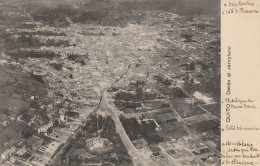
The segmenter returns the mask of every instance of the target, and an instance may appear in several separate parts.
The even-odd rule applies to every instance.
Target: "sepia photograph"
[[[0,161],[0,166],[221,166],[221,161],[221,96],[220,45],[221,41],[220,20],[220,0],[0,0],[0,152],[1,156]]]

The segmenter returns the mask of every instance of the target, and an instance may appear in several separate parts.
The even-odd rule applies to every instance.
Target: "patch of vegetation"
[[[32,50],[26,50],[17,49],[13,50],[10,50],[5,53],[10,56],[16,60],[23,58],[29,58],[27,57],[36,58],[41,58],[54,59],[52,58],[57,57],[61,55],[55,53],[51,51]]]
[[[86,63],[85,61],[88,60],[88,54],[84,55],[72,54],[68,54],[70,55],[67,55],[68,60],[77,62],[78,63],[82,65],[82,66],[87,64]]]
[[[70,44],[68,40],[58,40],[58,41],[54,39],[47,39],[45,43],[41,43],[41,46],[52,47],[50,46],[58,47],[62,47],[60,46],[65,47],[71,46],[70,45]]]
[[[62,27],[70,25],[69,20],[68,22],[67,17],[75,15],[77,11],[76,10],[72,8],[72,6],[64,4],[59,4],[59,5],[54,7],[50,6],[40,6],[34,5],[36,6],[31,6],[31,8],[30,9],[28,5],[28,10],[35,21],[40,21],[48,25],[58,27]]]
[[[78,114],[80,113],[71,111],[67,111],[66,110],[65,115],[68,115],[70,117],[78,117],[80,115]]]
[[[44,83],[44,80],[42,76],[40,75],[31,74],[31,78],[32,78],[40,83]]]
[[[143,138],[145,139],[147,143],[151,145],[160,143],[163,139],[163,138],[159,136],[156,132],[156,124],[152,121],[146,121],[142,120],[140,125],[136,118],[125,118],[124,116],[120,116],[120,120],[127,134],[131,140],[133,140]]]
[[[220,92],[220,73],[218,72],[214,72],[214,74],[208,75],[209,74],[200,75],[196,76],[200,79],[200,84],[195,84],[194,82],[194,78],[185,77],[184,80],[184,86],[185,90],[189,91],[190,92],[199,91],[207,93],[211,93],[217,96],[219,96]]]
[[[37,38],[30,34],[28,35],[20,34],[22,35],[20,35],[16,38],[12,37],[4,38],[6,39],[5,42],[5,47],[10,50],[20,48],[29,48],[27,47],[34,48],[39,48],[41,45],[41,43],[38,38]]]
[[[81,130],[77,133],[76,138],[71,140],[65,147],[62,154],[60,154],[54,162],[53,165],[76,166],[86,163],[112,163],[116,165],[132,165],[132,161],[125,148],[121,140],[119,135],[116,133],[115,126],[113,119],[109,116],[103,117],[99,115],[91,114],[88,119],[81,128]],[[96,137],[99,136],[102,138],[107,138],[111,143],[112,141],[113,149],[102,153],[95,153],[90,151],[86,146],[86,140],[92,138]]]
[[[204,29],[208,27],[212,27],[212,25],[203,23],[196,23],[198,24],[193,24],[190,26],[194,26],[200,29]]]
[[[29,32],[25,32],[27,31],[20,32],[20,35],[35,35],[50,36],[66,36],[66,34],[62,32],[57,32],[49,31],[45,31],[37,30],[39,31]]]
[[[56,70],[62,70],[63,64],[61,63],[50,63],[50,66],[54,68]]]
[[[31,137],[34,133],[34,130],[30,128],[24,128],[21,133],[22,137],[22,138],[27,139]]]
[[[165,78],[162,76],[154,76],[155,79],[161,84],[165,86],[170,86],[172,81],[172,80]]]
[[[188,34],[181,34],[180,36],[185,39],[184,42],[194,42],[196,41],[192,39],[192,35]]]

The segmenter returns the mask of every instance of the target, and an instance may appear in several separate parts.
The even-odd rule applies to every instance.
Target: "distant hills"
[[[150,10],[159,10],[176,13],[176,14],[183,15],[190,17],[201,15],[205,16],[212,17],[218,20],[220,19],[220,0],[78,0],[72,1],[68,0],[44,1],[36,1],[24,0],[26,9],[36,21],[41,21],[50,25],[59,26],[65,26],[69,25],[68,18],[73,22],[84,23],[93,23],[102,25],[115,26],[124,26],[127,22],[132,21],[139,23],[143,18],[140,13]]]

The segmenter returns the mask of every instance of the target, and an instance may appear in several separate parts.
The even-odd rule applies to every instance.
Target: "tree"
[[[53,127],[57,127],[59,125],[59,121],[56,119],[54,122]]]
[[[136,90],[137,94],[137,98],[140,99],[142,99],[143,94],[141,86],[140,88],[139,86]]]
[[[10,116],[10,112],[9,114],[8,110],[4,110],[3,113],[8,116]]]
[[[191,70],[195,70],[195,62],[194,64],[193,62],[189,64],[189,69]]]
[[[182,89],[178,88],[174,88],[173,90],[172,88],[172,96],[175,98],[181,98],[186,97],[186,94],[184,93]]]
[[[200,65],[202,66],[202,70],[206,71],[207,70],[209,69],[209,66],[203,63]]]
[[[80,60],[80,62],[79,63],[83,66],[87,64],[83,61],[85,60]]]
[[[23,139],[27,139],[31,137],[33,135],[34,131],[32,129],[26,128],[22,130],[21,135]]]

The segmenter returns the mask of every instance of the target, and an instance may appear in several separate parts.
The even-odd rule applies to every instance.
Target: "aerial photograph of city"
[[[220,125],[220,0],[0,0],[0,166],[220,166],[220,144],[221,140]]]

